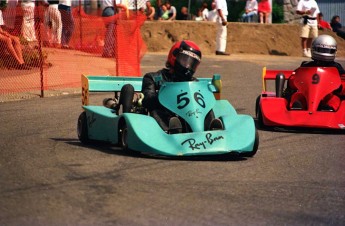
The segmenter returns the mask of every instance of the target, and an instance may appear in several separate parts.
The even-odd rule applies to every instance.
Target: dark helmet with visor
[[[173,69],[172,79],[175,81],[190,81],[195,73],[197,68],[200,63],[202,55],[200,50],[198,46],[192,41],[184,40],[185,41],[180,41],[174,44],[170,50],[167,61],[167,67]]]

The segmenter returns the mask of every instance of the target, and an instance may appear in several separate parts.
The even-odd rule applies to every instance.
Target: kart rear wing
[[[262,76],[262,84],[263,92],[266,92],[267,90],[267,86],[266,81],[269,80],[275,80],[277,75],[280,74],[284,74],[285,78],[286,79],[287,79],[291,76],[294,71],[292,70],[267,70],[266,67],[263,67]]]
[[[134,92],[141,92],[142,87],[142,83],[143,77],[118,76],[103,76],[81,75],[82,87],[82,105],[89,105],[89,92],[119,92],[124,85],[130,83],[134,88]],[[212,78],[198,78],[198,80],[204,81],[208,81],[210,90],[214,93],[216,99],[220,99],[220,97],[222,86],[221,80],[219,74],[214,74]]]
[[[99,76],[83,75],[81,76],[82,86],[82,104],[84,105],[88,105],[89,103],[89,93],[92,92],[116,92],[121,91],[121,88],[126,84],[130,83],[134,88],[134,89],[137,93],[141,91],[142,81],[142,77],[132,77],[110,76]]]

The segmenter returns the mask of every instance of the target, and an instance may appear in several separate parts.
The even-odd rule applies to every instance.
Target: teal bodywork
[[[117,115],[115,111],[109,108],[102,106],[94,106],[84,105],[83,108],[86,113],[87,123],[88,139],[93,140],[105,141],[115,144],[120,143],[120,127],[124,122],[127,126],[127,141],[129,149],[140,152],[171,156],[211,155],[220,154],[224,154],[232,152],[243,153],[249,153],[257,149],[258,141],[254,121],[251,116],[238,114],[231,104],[226,100],[216,100],[213,93],[218,91],[209,78],[191,82],[167,83],[162,82],[159,94],[159,102],[164,106],[181,117],[189,125],[193,132],[174,134],[168,134],[163,131],[155,119],[148,115],[133,113],[125,113]],[[101,76],[86,76],[88,83],[88,87],[84,94],[89,96],[89,92],[112,91],[119,91],[123,85],[128,83],[133,84],[135,91],[140,92],[141,88],[141,78],[137,78]],[[212,109],[216,118],[220,118],[224,126],[224,130],[219,130],[205,131],[204,126],[204,121],[207,114]],[[83,102],[87,102],[88,97],[83,96]]]

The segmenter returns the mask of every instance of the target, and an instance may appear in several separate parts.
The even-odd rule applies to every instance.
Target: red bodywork
[[[263,70],[263,91],[259,103],[257,111],[260,115],[258,116],[259,120],[262,120],[262,124],[266,126],[280,126],[303,127],[319,128],[338,129],[345,129],[345,100],[341,101],[339,109],[335,112],[327,111],[317,111],[320,102],[325,96],[338,88],[341,84],[341,80],[337,69],[332,67],[302,67],[294,71]],[[292,76],[294,80],[294,84],[307,100],[308,106],[308,110],[293,110],[288,108],[288,101],[282,97],[276,97],[275,92],[267,92],[266,80],[275,80],[276,74],[282,72],[285,76],[286,80]]]

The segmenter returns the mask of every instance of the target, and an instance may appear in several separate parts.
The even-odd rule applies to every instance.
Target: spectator
[[[165,4],[164,3],[161,7],[162,14],[160,18],[158,19],[163,20],[169,20],[169,12]]]
[[[162,5],[163,5],[161,0],[157,0],[156,2],[155,15],[155,19],[158,20],[159,20],[162,15],[162,7],[161,9]]]
[[[253,21],[253,17],[257,15],[258,7],[258,5],[257,0],[247,0],[246,3],[245,9],[245,13],[242,16],[242,21],[245,22],[251,22]]]
[[[226,48],[227,40],[227,14],[228,16],[227,4],[226,0],[215,0],[217,12],[218,12],[219,17],[217,25],[216,45],[216,55],[230,55],[229,53],[225,52]]]
[[[176,18],[176,8],[173,6],[171,4],[168,0],[165,5],[166,5],[168,12],[168,16],[169,16],[168,20],[175,20]]]
[[[127,9],[125,5],[121,4],[120,5],[120,0],[116,0],[116,10],[115,9],[114,3],[115,1],[113,0],[103,0],[102,3],[102,17],[104,17],[105,24],[106,30],[104,44],[103,50],[102,57],[114,57],[115,55],[115,45],[114,47],[115,39],[115,33],[114,35],[115,29],[115,23],[114,18],[111,17],[118,13],[118,9]]]
[[[260,23],[267,23],[269,22],[268,19],[271,12],[271,8],[270,4],[268,0],[260,0],[260,2],[258,4],[258,10]]]
[[[201,51],[197,45],[193,42],[188,40],[184,40],[175,43],[171,48],[168,55],[166,63],[166,67],[156,72],[151,72],[144,75],[142,85],[142,93],[144,94],[144,98],[142,102],[144,107],[147,108],[151,115],[157,122],[165,132],[169,134],[182,133],[182,125],[179,119],[171,112],[161,105],[158,99],[158,94],[160,87],[155,81],[155,77],[161,76],[163,81],[172,82],[178,82],[197,81],[197,79],[193,76],[197,69],[201,61],[202,56]],[[223,125],[220,119],[215,119],[212,111],[205,119],[205,127],[210,130],[219,129],[223,129]]]
[[[48,39],[48,46],[53,47],[59,48],[62,46],[61,45],[62,24],[60,11],[58,10],[59,2],[60,1],[56,1],[46,0],[45,3],[47,7],[45,11],[45,27]]]
[[[202,8],[201,9],[203,21],[207,21],[209,11],[208,9],[208,5],[205,1],[202,5]]]
[[[152,6],[150,1],[146,1],[146,13],[145,13],[148,21],[149,20],[154,20],[155,12],[155,8]]]
[[[202,13],[202,9],[199,9],[197,13],[197,16],[193,19],[196,21],[204,21],[203,14]]]
[[[61,14],[62,25],[61,44],[63,49],[70,49],[69,43],[73,34],[74,30],[74,20],[72,15],[71,8],[72,0],[60,0],[58,8]]]
[[[194,16],[192,14],[188,13],[188,8],[186,7],[182,7],[181,10],[181,20],[193,20]]]
[[[29,42],[37,42],[37,40],[35,32],[35,23],[34,19],[35,15],[35,0],[23,0],[21,3],[21,5],[23,13],[23,17],[22,30],[21,32],[24,39]]]
[[[344,31],[340,22],[340,17],[338,15],[334,15],[332,19],[330,24],[332,28],[333,32],[334,32],[340,37],[344,39],[345,39],[345,31]]]
[[[25,64],[22,53],[22,47],[18,37],[12,35],[1,28],[4,24],[4,22],[2,14],[2,10],[0,8],[0,55],[4,55],[9,54],[15,59],[16,63],[15,68],[22,70],[27,70],[31,68]],[[6,58],[1,57],[5,60]]]
[[[302,15],[302,19],[301,22],[302,24],[300,36],[301,38],[301,44],[303,51],[303,56],[306,57],[311,57],[311,52],[310,50],[313,38],[319,37],[318,36],[318,26],[317,15],[320,13],[319,8],[315,0],[300,0],[298,3],[296,11],[297,14]]]
[[[323,14],[320,12],[318,15],[318,27],[320,30],[324,30],[327,29],[332,31],[332,27],[331,26],[327,21],[323,20]]]
[[[218,18],[218,13],[216,7],[216,3],[213,1],[211,4],[211,9],[208,13],[208,15],[207,20],[213,22],[217,22]]]

